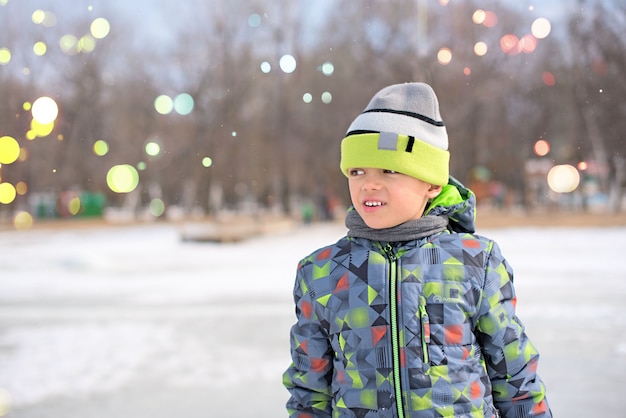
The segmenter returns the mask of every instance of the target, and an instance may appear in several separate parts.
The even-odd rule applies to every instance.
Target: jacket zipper
[[[396,393],[396,402],[398,417],[404,417],[403,404],[403,394],[400,379],[400,352],[398,318],[397,295],[397,257],[390,243],[382,248],[390,263],[389,271],[390,293],[390,313],[391,331],[392,353],[393,370],[394,378],[394,389]]]

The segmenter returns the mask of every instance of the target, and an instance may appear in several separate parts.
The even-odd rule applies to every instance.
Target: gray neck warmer
[[[348,211],[345,221],[345,224],[348,229],[348,237],[356,237],[369,239],[374,241],[391,242],[400,242],[413,240],[429,236],[447,229],[448,219],[446,216],[438,216],[428,215],[415,220],[410,220],[394,227],[379,229],[374,229],[367,226],[356,210],[352,209]]]

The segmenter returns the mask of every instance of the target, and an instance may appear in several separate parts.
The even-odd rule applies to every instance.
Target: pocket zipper
[[[429,363],[428,345],[431,339],[430,330],[430,323],[428,314],[426,308],[426,298],[423,296],[419,296],[419,308],[421,324],[421,340],[422,344],[423,360],[425,364]]]

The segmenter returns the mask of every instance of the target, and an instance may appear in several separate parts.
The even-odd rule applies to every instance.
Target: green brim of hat
[[[450,155],[448,151],[429,144],[416,138],[411,138],[405,135],[396,135],[395,143],[389,140],[389,133],[382,133],[385,140],[381,141],[381,133],[365,133],[351,135],[344,138],[341,144],[341,157],[340,168],[344,175],[349,176],[348,170],[354,168],[375,168],[391,170],[413,177],[431,184],[443,186],[447,184],[449,175],[449,161]]]

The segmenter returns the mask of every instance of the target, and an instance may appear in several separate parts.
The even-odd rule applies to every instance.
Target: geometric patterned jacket
[[[512,270],[494,241],[473,233],[474,194],[452,178],[438,202],[432,202],[429,214],[449,216],[450,224],[447,230],[422,239],[393,243],[373,241],[364,238],[344,237],[334,244],[321,248],[300,261],[294,288],[297,321],[290,331],[292,363],[283,376],[283,382],[290,393],[287,409],[291,417],[512,417],[551,417],[543,382],[537,374],[539,354],[528,338],[523,325],[514,313],[516,301]]]

